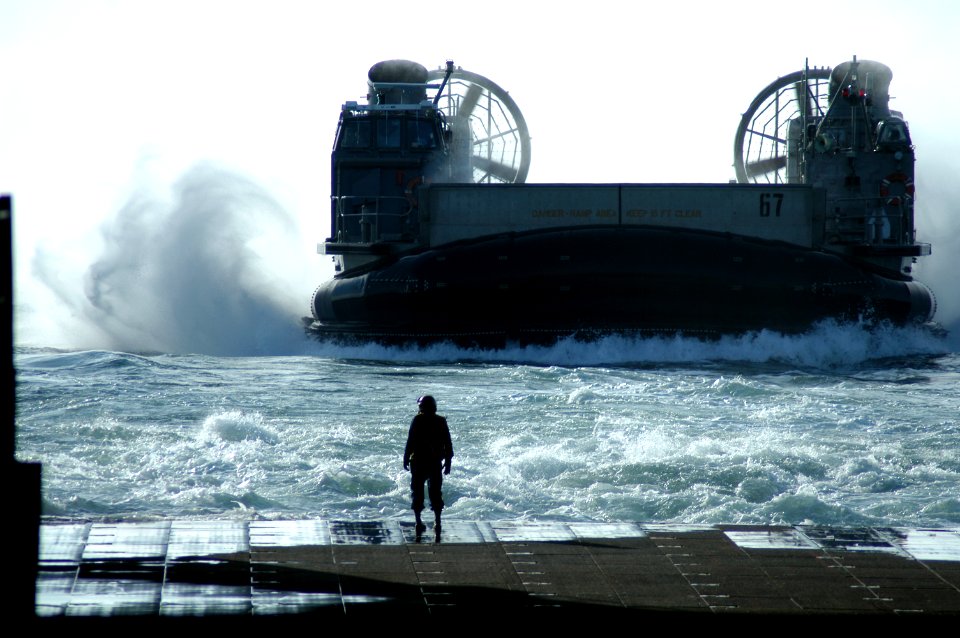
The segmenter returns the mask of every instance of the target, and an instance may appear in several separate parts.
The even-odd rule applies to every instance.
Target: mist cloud
[[[200,165],[185,173],[166,197],[144,188],[131,197],[102,229],[103,249],[88,265],[78,284],[61,271],[55,256],[38,250],[33,263],[34,275],[54,293],[61,306],[54,311],[69,323],[75,346],[122,350],[221,355],[284,354],[300,346],[304,338],[299,315],[305,313],[309,291],[302,290],[294,281],[306,268],[301,262],[310,257],[302,251],[300,231],[295,221],[265,190],[246,178],[211,165]]]

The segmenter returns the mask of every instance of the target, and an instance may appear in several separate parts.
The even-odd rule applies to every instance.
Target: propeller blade
[[[488,176],[494,177],[502,181],[511,183],[515,181],[517,176],[517,171],[516,167],[498,162],[482,156],[473,156],[472,161],[473,167],[484,172]]]
[[[753,177],[766,174],[786,167],[786,156],[776,156],[747,163],[745,169],[748,177]]]
[[[476,106],[483,92],[482,88],[475,84],[470,84],[458,107],[457,116],[464,118],[469,118]]]
[[[811,106],[810,110],[812,116],[821,116],[826,115],[821,101],[828,96],[828,86],[826,82],[814,79],[807,85],[807,92],[809,100]]]

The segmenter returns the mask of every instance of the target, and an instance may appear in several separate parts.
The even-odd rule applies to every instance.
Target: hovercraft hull
[[[823,319],[884,321],[899,325],[930,320],[935,302],[928,289],[919,283],[876,272],[836,254],[770,241],[722,233],[639,226],[635,227],[593,227],[503,234],[453,243],[400,258],[367,271],[329,281],[316,290],[312,303],[316,320],[311,328],[321,336],[388,343],[450,341],[466,345],[496,346],[507,342],[548,343],[567,336],[591,338],[609,334],[679,334],[713,336],[767,329],[788,333],[802,332]]]
[[[347,102],[342,107],[332,154],[330,234],[318,251],[333,258],[337,275],[314,292],[309,329],[324,339],[394,343],[451,341],[466,346],[500,347],[508,343],[550,343],[564,337],[594,338],[609,334],[682,334],[706,337],[755,331],[804,332],[821,320],[900,325],[932,321],[936,301],[927,287],[912,279],[913,263],[932,252],[929,244],[916,242],[914,152],[906,120],[888,104],[892,71],[882,63],[855,59],[833,69],[809,68],[779,78],[759,93],[742,117],[734,143],[735,182],[716,184],[676,183],[525,183],[530,159],[530,134],[517,105],[498,84],[452,65],[432,72],[412,60],[388,60],[375,64],[368,73],[367,103]],[[666,151],[640,144],[623,149],[642,166]],[[600,119],[627,117],[632,128],[642,115],[603,108],[591,110]]]

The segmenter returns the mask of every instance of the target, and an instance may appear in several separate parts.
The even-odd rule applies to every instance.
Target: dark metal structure
[[[517,106],[504,90],[485,78],[452,66],[430,72],[417,63],[399,60],[378,63],[369,72],[367,104],[344,104],[332,156],[331,234],[319,251],[334,257],[337,274],[314,292],[309,329],[322,337],[397,342],[449,341],[495,347],[510,342],[549,342],[568,335],[589,338],[611,333],[675,333],[714,335],[764,329],[798,333],[821,319],[889,321],[898,324],[931,322],[936,307],[931,291],[911,277],[912,263],[930,253],[930,246],[916,242],[914,226],[914,152],[903,115],[889,109],[890,69],[881,63],[853,59],[833,69],[806,68],[773,81],[751,102],[736,131],[734,160],[737,184],[524,184],[530,160],[530,134]]]
[[[41,465],[37,463],[23,463],[16,460],[15,377],[13,361],[13,273],[12,224],[13,202],[11,195],[0,194],[0,245],[2,249],[0,260],[0,332],[4,341],[2,376],[2,398],[4,430],[2,455],[3,481],[12,497],[12,511],[16,513],[10,525],[6,541],[13,550],[8,586],[10,603],[8,608],[9,616],[13,622],[34,619],[41,503]]]

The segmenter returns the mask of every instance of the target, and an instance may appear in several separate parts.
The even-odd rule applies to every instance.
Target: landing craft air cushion
[[[735,138],[735,184],[526,184],[531,142],[524,118],[509,94],[488,79],[453,66],[430,72],[418,63],[400,60],[377,63],[369,71],[367,105],[348,101],[342,109],[332,157],[331,234],[318,250],[334,258],[336,275],[314,292],[309,330],[323,338],[393,343],[445,341],[494,348],[510,343],[549,343],[563,337],[594,338],[609,334],[681,334],[707,337],[766,329],[788,333],[803,332],[820,320],[886,322],[898,325],[931,322],[936,307],[932,291],[911,277],[912,264],[930,252],[930,245],[916,242],[914,223],[914,151],[903,115],[889,109],[890,69],[881,63],[853,59],[833,69],[808,68],[775,80],[758,95],[743,116]]]

